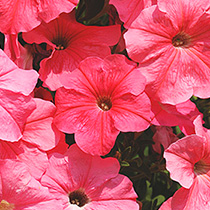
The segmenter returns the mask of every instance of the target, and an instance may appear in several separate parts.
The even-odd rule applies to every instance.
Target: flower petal
[[[188,189],[191,187],[196,176],[194,172],[194,164],[198,162],[198,161],[202,159],[205,153],[206,145],[206,140],[203,138],[199,136],[195,135],[190,135],[179,140],[169,146],[167,150],[165,150],[164,155],[166,159],[166,164],[167,170],[171,171],[170,172],[170,175],[173,180],[177,181],[184,187]]]

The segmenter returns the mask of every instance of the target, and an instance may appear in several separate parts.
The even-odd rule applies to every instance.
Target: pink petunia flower
[[[166,159],[166,166],[170,173],[172,179],[179,182],[183,187],[178,190],[171,199],[168,200],[159,210],[184,210],[201,210],[199,209],[206,210],[210,209],[210,183],[209,179],[210,175],[210,137],[209,132],[206,137],[202,137],[197,135],[193,135],[185,137],[181,139],[170,145],[168,149],[165,151],[164,156]]]
[[[18,68],[6,55],[1,49],[0,52],[0,110],[0,120],[1,124],[0,129],[0,139],[11,141],[16,141],[21,138],[23,129],[26,119],[30,114],[35,107],[35,103],[29,95],[32,91],[37,81],[38,75],[35,71],[29,70],[31,71],[26,71]]]
[[[58,154],[56,153],[51,156],[49,160],[49,166],[46,172],[41,179],[41,184],[48,187],[50,192],[52,193],[52,197],[55,197],[61,201],[65,210],[79,209],[88,210],[98,209],[103,210],[109,209],[110,210],[136,210],[140,209],[136,201],[137,196],[132,186],[132,182],[125,176],[118,174],[120,167],[119,162],[114,158],[110,158],[102,159],[101,157],[89,155],[83,152],[74,143],[65,155]]]
[[[50,194],[47,188],[42,186],[38,181],[33,178],[29,172],[27,167],[23,162],[16,160],[0,160],[0,209],[7,210],[38,210],[42,209],[49,210],[58,210],[62,209],[62,205],[60,201],[53,198]]]
[[[82,61],[77,69],[63,76],[62,81],[63,87],[57,90],[55,98],[55,103],[57,107],[57,111],[55,115],[54,122],[58,129],[66,133],[75,133],[75,141],[82,150],[93,155],[104,155],[108,153],[114,145],[116,138],[120,131],[126,132],[131,131],[143,131],[149,126],[150,116],[150,100],[144,92],[145,83],[145,79],[137,69],[135,64],[122,55],[110,55],[103,60],[97,57],[89,57]]]
[[[125,39],[128,53],[131,59],[140,63],[139,67],[142,73],[147,78],[147,84],[146,91],[151,97],[155,98],[163,103],[177,104],[185,101],[193,95],[197,96],[201,98],[206,98],[210,97],[210,43],[209,39],[210,35],[210,13],[207,11],[210,5],[209,1],[187,0],[159,0],[156,6],[152,6],[143,10],[141,13],[133,23],[125,35]]]
[[[52,90],[55,90],[61,86],[60,78],[63,73],[67,71],[73,71],[78,65],[80,61],[87,57],[92,56],[98,56],[102,58],[110,54],[110,50],[109,46],[115,45],[119,41],[121,33],[120,29],[120,25],[108,26],[101,27],[97,26],[86,26],[82,24],[77,22],[75,18],[75,11],[73,11],[69,14],[63,13],[56,19],[47,24],[43,22],[41,25],[30,32],[26,33],[23,33],[23,37],[26,42],[31,43],[35,42],[39,44],[44,42],[48,44],[53,50],[51,55],[47,58],[43,59],[40,64],[40,79],[44,82],[43,85],[46,86]]]
[[[27,0],[9,0],[11,1],[0,0],[0,12],[1,16],[0,21],[0,32],[7,34],[17,34],[20,32],[25,32],[30,30],[34,28],[40,24],[42,20],[48,22],[53,19],[57,17],[60,13],[65,12],[70,12],[77,4],[79,0],[42,0],[38,1],[34,0],[29,1]]]

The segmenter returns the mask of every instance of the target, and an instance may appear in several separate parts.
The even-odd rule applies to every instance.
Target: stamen
[[[79,189],[79,190],[72,191],[69,195],[69,200],[71,204],[75,204],[80,207],[81,207],[90,202],[90,200],[83,189]]]
[[[2,200],[0,204],[0,210],[14,210],[15,209],[14,204],[11,204],[4,200]]]
[[[98,97],[97,104],[98,106],[101,110],[106,111],[110,110],[112,107],[112,103],[110,98],[106,96],[104,96],[99,98]]]
[[[55,49],[58,50],[63,50],[67,48],[69,44],[68,40],[64,37],[56,37],[58,38],[54,38],[52,41],[52,43],[56,45]]]
[[[58,50],[64,50],[65,49],[63,45],[62,47],[61,43],[60,45],[56,46],[55,49]]]
[[[190,43],[190,36],[184,33],[179,33],[173,37],[172,40],[172,45],[175,47],[188,47]]]

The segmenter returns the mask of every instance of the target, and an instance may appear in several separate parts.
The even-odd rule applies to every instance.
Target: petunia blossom
[[[42,0],[38,1],[34,0],[29,1],[27,0],[10,0],[8,1],[0,0],[0,12],[1,16],[0,21],[0,32],[7,34],[17,34],[20,32],[25,32],[30,30],[34,28],[40,24],[42,20],[48,22],[53,19],[57,17],[60,13],[65,12],[69,12],[77,6],[78,0]]]
[[[31,70],[26,71],[18,68],[7,56],[1,49],[0,51],[0,119],[1,123],[0,130],[0,139],[10,141],[16,141],[21,138],[23,130],[24,125],[27,118],[30,114],[35,108],[35,103],[29,95],[33,90],[37,81],[38,75],[35,71]]]
[[[58,129],[66,133],[75,133],[75,141],[82,150],[93,155],[104,155],[108,153],[114,145],[116,138],[120,131],[126,132],[131,131],[143,131],[149,126],[150,116],[150,101],[148,97],[144,92],[145,83],[145,79],[137,69],[135,64],[122,55],[110,55],[103,60],[97,57],[89,57],[82,61],[77,69],[63,76],[62,81],[63,87],[57,90],[55,98],[55,103],[57,107],[57,111],[55,115],[54,122]]]
[[[108,158],[102,159],[101,157],[89,155],[83,152],[74,144],[69,149],[65,155],[58,154],[56,153],[51,156],[49,160],[49,166],[46,172],[41,179],[41,184],[48,187],[50,192],[52,193],[52,197],[55,197],[61,201],[63,205],[62,210],[70,210],[75,209],[91,210],[95,209],[106,210],[106,209],[113,210],[138,210],[139,207],[136,201],[137,196],[133,188],[131,181],[125,176],[118,174],[120,167],[119,162],[114,158]]]
[[[193,135],[187,136],[181,139],[170,145],[168,149],[164,152],[164,156],[166,159],[166,167],[169,171],[172,179],[179,182],[183,187],[178,190],[171,199],[168,200],[159,210],[184,210],[192,210],[190,209],[200,210],[201,209],[206,210],[210,209],[210,190],[209,192],[210,184],[209,178],[210,176],[210,136],[208,133],[205,138],[197,135]]]
[[[156,6],[152,6],[143,10],[141,13],[133,23],[125,35],[126,47],[130,58],[140,63],[139,67],[142,73],[147,78],[147,84],[146,91],[150,96],[163,103],[176,104],[183,102],[190,98],[193,95],[197,96],[201,98],[206,98],[210,97],[210,46],[209,42],[210,32],[210,14],[208,10],[210,5],[209,1],[189,0],[159,0]]]
[[[67,71],[73,71],[78,65],[80,61],[89,56],[98,56],[103,58],[111,53],[109,46],[117,44],[120,38],[121,33],[120,29],[120,25],[108,26],[98,27],[100,26],[86,26],[82,24],[77,22],[75,18],[75,11],[68,14],[64,13],[54,20],[53,20],[47,24],[43,22],[40,26],[31,31],[27,33],[23,33],[23,38],[26,42],[31,43],[46,43],[53,49],[52,53],[49,57],[42,60],[40,64],[40,71],[39,69],[40,78],[44,83],[42,84],[52,90],[56,90],[57,88],[61,87],[61,83],[60,78],[63,73]]]
[[[56,210],[61,209],[62,205],[60,201],[55,199],[51,197],[49,192],[47,188],[42,186],[39,182],[32,177],[28,170],[27,166],[22,162],[18,160],[0,160],[0,209],[7,210],[38,210],[42,209],[49,210]]]

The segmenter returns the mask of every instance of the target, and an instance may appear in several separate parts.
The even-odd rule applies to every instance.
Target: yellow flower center
[[[15,206],[14,208],[14,204],[11,204],[4,200],[2,200],[0,204],[0,210],[14,210]]]

